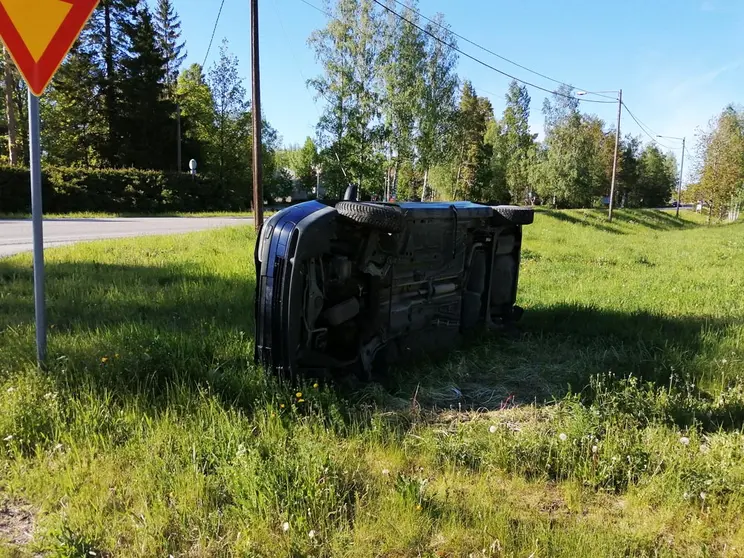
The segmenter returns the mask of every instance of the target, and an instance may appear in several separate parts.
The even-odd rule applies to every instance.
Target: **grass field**
[[[448,359],[394,372],[384,386],[279,385],[252,366],[253,233],[244,227],[182,236],[99,242],[47,251],[50,364],[46,373],[35,370],[31,257],[27,255],[0,261],[0,540],[0,555],[93,556],[422,556],[567,557],[590,556],[744,557],[744,224],[705,227],[690,213],[681,221],[662,211],[620,211],[611,225],[597,211],[542,212],[525,232],[519,303],[527,309],[518,336],[475,338]]]

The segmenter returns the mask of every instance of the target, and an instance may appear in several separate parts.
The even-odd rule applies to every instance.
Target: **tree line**
[[[278,133],[264,118],[263,151],[266,200],[289,195],[293,188],[313,192],[319,185],[327,197],[340,197],[350,183],[358,185],[364,197],[435,200],[462,199],[498,203],[541,203],[563,208],[596,206],[607,202],[612,176],[615,129],[597,116],[582,112],[574,89],[563,85],[543,102],[544,136],[539,142],[529,125],[532,103],[527,87],[513,80],[505,93],[505,109],[497,116],[489,99],[481,95],[467,78],[458,75],[457,39],[441,13],[428,20],[419,16],[416,0],[410,0],[402,10],[394,0],[325,0],[331,19],[307,39],[323,71],[306,83],[323,108],[314,136],[301,145],[281,147]],[[252,158],[251,109],[236,58],[224,40],[210,69],[194,64],[182,68],[187,51],[173,0],[159,0],[152,11],[144,0],[103,0],[41,100],[43,160],[47,165],[85,169],[141,169],[183,173],[192,158],[197,160],[200,173],[226,192],[239,192],[246,204],[251,203]],[[744,167],[744,113],[730,106],[699,135],[693,166],[696,183],[686,192],[722,211],[741,197]],[[678,178],[676,156],[627,133],[619,142],[615,204],[630,207],[656,206],[672,200]],[[0,148],[0,157],[13,166],[28,164],[26,88],[5,52],[2,62],[5,95],[0,98],[7,140]]]
[[[102,0],[41,100],[42,142],[43,162],[51,166],[99,169],[142,169],[184,173],[191,158],[197,160],[199,172],[209,175],[224,188],[236,188],[250,198],[252,173],[251,109],[238,69],[238,58],[230,53],[228,43],[223,40],[217,59],[208,70],[197,64],[182,68],[186,53],[185,42],[181,40],[181,25],[172,0],[159,0],[152,11],[144,0]],[[28,165],[26,87],[6,53],[2,60],[5,94],[1,100],[7,141],[0,155],[10,165]],[[291,184],[276,177],[274,155],[279,142],[278,133],[264,121],[263,143],[267,196],[284,193]]]
[[[373,0],[335,0],[325,3],[331,17],[326,26],[312,33],[308,41],[324,71],[307,83],[326,107],[317,126],[318,160],[312,164],[324,174],[323,183],[338,196],[350,181],[358,185],[365,194],[403,199],[444,199],[465,198],[478,201],[529,203],[537,201],[560,207],[585,207],[598,204],[609,194],[616,131],[596,116],[579,112],[579,101],[571,87],[563,86],[544,102],[545,138],[539,142],[529,127],[531,99],[526,87],[514,81],[509,85],[503,114],[496,116],[490,101],[477,93],[471,82],[457,75],[457,40],[440,13],[430,20],[419,17],[416,0],[410,0],[402,10],[394,0],[386,0],[384,7]],[[628,135],[621,139],[618,161],[617,202],[627,206],[652,206],[668,202],[677,183],[676,158],[652,145],[644,146],[639,138]],[[293,169],[297,175],[309,175],[307,167]]]

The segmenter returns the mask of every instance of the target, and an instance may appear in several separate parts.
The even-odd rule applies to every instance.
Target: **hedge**
[[[208,176],[193,177],[188,174],[131,169],[91,169],[43,167],[42,178],[43,212],[50,213],[89,212],[157,214],[164,212],[237,211],[247,209],[250,204],[250,183],[238,188],[225,185]],[[0,213],[29,213],[31,209],[30,188],[30,177],[28,169],[0,166]]]

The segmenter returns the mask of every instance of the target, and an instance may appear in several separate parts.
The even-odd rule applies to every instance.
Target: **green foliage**
[[[226,183],[208,175],[198,175],[195,179],[186,174],[132,169],[108,169],[102,170],[62,167],[44,167],[42,176],[44,211],[48,213],[68,213],[77,212],[146,213],[242,210],[248,207],[249,199],[241,184]],[[0,211],[4,213],[28,213],[31,207],[28,169],[0,167]]]

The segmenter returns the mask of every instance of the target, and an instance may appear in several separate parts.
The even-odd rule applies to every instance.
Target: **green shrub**
[[[92,169],[51,167],[45,166],[42,173],[42,188],[43,208],[45,213],[89,212],[124,213],[146,213],[243,210],[250,206],[250,185],[225,184],[207,175],[193,177],[187,174],[135,169]],[[27,213],[31,211],[30,178],[28,169],[0,166],[0,213]]]

